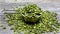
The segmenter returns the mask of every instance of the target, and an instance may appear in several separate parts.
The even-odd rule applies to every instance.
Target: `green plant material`
[[[3,27],[3,24],[0,24],[0,27]]]
[[[40,8],[35,4],[29,4],[31,5],[27,5],[22,8],[18,8],[16,12],[17,13],[19,14],[6,14],[9,21],[8,20],[8,24],[12,25],[10,24],[14,25],[13,30],[14,30],[14,34],[19,34],[17,33],[21,31],[20,30],[24,32],[24,34],[41,34],[47,32],[52,32],[57,33],[58,32],[58,28],[60,28],[60,23],[58,23],[58,21],[56,17],[58,15],[56,13],[48,11],[49,10],[44,11],[40,10],[42,9]]]
[[[16,1],[18,0],[14,0]]]
[[[40,9],[37,5],[34,4],[30,5],[25,6],[22,10],[21,8],[17,10],[20,10],[17,12],[20,12],[22,17],[23,17],[24,21],[29,22],[33,22],[34,23],[38,21],[41,15],[40,12],[41,14],[41,7]]]
[[[2,27],[2,29],[6,29],[6,27]]]
[[[14,28],[13,27],[9,30],[13,30]]]
[[[2,27],[2,29],[6,29],[6,26],[5,28],[3,24],[0,24],[0,27]]]

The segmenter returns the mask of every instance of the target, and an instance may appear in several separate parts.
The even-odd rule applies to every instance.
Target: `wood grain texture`
[[[5,8],[6,9],[12,9],[18,7],[16,6],[20,7],[27,3],[27,2],[22,3],[24,2],[17,3],[15,2],[12,3],[11,1],[13,0],[8,0],[7,2],[7,0],[6,1],[6,2],[2,0],[0,0],[0,23],[7,27],[6,31],[5,29],[4,31],[1,27],[0,30],[0,34],[14,34],[13,31],[9,30],[11,27],[10,28],[6,22],[7,21],[2,18],[6,17],[5,18],[7,17],[2,13],[6,12],[2,10]],[[38,0],[36,1],[34,0],[35,1],[31,3],[34,3],[41,7],[43,10],[48,10],[52,12],[56,12],[58,14],[57,17],[57,18],[60,23],[60,0]],[[14,12],[14,11],[5,11],[10,13],[11,12],[11,13]],[[51,32],[49,33],[45,33],[48,34],[54,34]],[[59,28],[59,33],[56,34],[60,34],[60,30]],[[33,1],[33,0],[31,0],[29,3],[32,1]],[[9,1],[10,1],[10,3],[8,2]],[[27,0],[27,1],[28,1],[29,0]],[[2,1],[2,2],[1,3],[1,1]]]

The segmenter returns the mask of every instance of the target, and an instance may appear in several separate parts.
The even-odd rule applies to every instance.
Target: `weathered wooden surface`
[[[2,18],[6,16],[2,13],[6,12],[2,10],[5,8],[6,9],[14,9],[12,7],[16,8],[17,6],[20,7],[24,5],[24,4],[28,2],[22,3],[24,2],[20,3],[17,3],[13,2],[12,4],[11,0],[9,3],[8,0],[6,1],[2,0],[2,3],[1,0],[0,1],[0,23],[7,27],[6,31],[5,29],[4,31],[0,26],[0,34],[14,34],[13,31],[10,30],[11,27],[9,27],[5,20]],[[43,10],[49,10],[57,13],[58,14],[57,16],[59,23],[60,21],[60,0],[52,0],[54,1],[50,0],[49,1],[47,0],[42,0],[38,1],[34,0],[33,4],[34,3],[35,3],[40,6]],[[14,11],[7,11],[12,13]],[[56,34],[60,34],[60,30],[59,28],[59,33]],[[54,34],[52,33],[46,33],[49,34]],[[29,1],[31,2],[33,0]],[[3,3],[3,1],[4,1],[4,2]]]

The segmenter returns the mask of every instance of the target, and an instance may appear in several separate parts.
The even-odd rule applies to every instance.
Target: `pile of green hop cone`
[[[13,30],[14,30],[14,34],[22,34],[22,32],[25,34],[40,34],[44,33],[48,32],[46,33],[50,32],[54,32],[54,34],[56,34],[57,33],[60,26],[60,22],[59,24],[58,21],[56,17],[58,15],[56,13],[48,11],[49,10],[44,11],[38,6],[35,4],[28,4],[26,5],[22,8],[18,8],[16,12],[17,13],[7,14],[6,15],[8,19],[7,23],[9,24],[7,25],[11,25],[9,26],[14,25]]]

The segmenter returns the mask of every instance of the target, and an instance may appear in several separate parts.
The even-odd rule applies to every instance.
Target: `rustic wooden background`
[[[14,34],[12,29],[12,32],[10,29],[12,26],[10,28],[6,22],[6,20],[2,19],[6,16],[2,13],[6,12],[2,10],[6,9],[11,10],[9,9],[13,10],[12,9],[18,7],[16,6],[20,7],[27,3],[34,3],[41,7],[43,10],[48,10],[54,12],[56,12],[58,15],[57,16],[59,23],[60,21],[60,0],[17,0],[19,1],[11,0],[0,0],[0,24],[2,24],[8,29],[4,30],[0,27],[0,34]],[[54,34],[51,32],[47,33],[45,34]],[[59,33],[56,34],[60,34],[60,30],[59,28]],[[9,12],[14,12],[12,11],[6,11]],[[13,7],[14,8],[12,8],[12,7]],[[23,34],[23,33],[22,32],[22,34]]]

